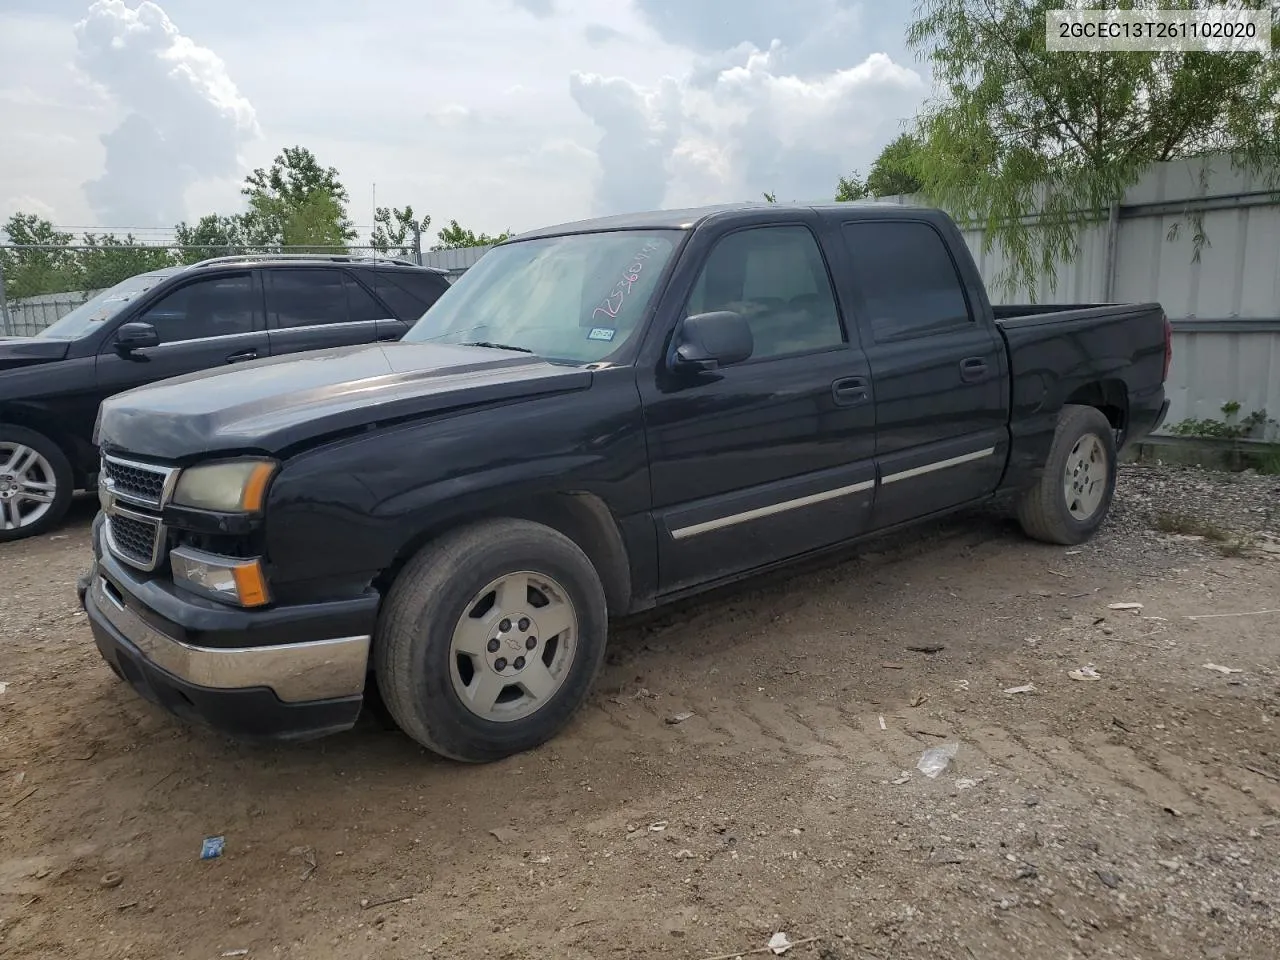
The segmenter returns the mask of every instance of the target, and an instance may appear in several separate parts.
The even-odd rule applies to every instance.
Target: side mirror
[[[121,325],[116,334],[114,344],[116,351],[126,356],[136,350],[146,348],[158,346],[160,342],[160,337],[155,327],[148,323],[142,322],[131,322]]]
[[[744,361],[753,354],[754,340],[749,324],[740,314],[729,311],[717,311],[686,317],[678,332],[674,366],[676,370],[686,370],[692,372],[710,372],[719,368]]]

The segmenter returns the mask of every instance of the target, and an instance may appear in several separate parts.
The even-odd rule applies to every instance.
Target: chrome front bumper
[[[128,608],[116,590],[101,574],[94,574],[87,593],[93,609],[147,661],[181,681],[211,690],[236,690],[267,687],[283,703],[298,703],[361,696],[365,685],[371,641],[368,635],[259,647],[213,648],[184,643],[159,631]]]

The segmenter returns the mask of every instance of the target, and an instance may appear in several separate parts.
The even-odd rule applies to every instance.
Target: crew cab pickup
[[[480,763],[529,749],[556,735],[586,698],[603,658],[610,619],[996,497],[1010,504],[1030,537],[1056,544],[1079,544],[1099,529],[1113,498],[1118,448],[1152,431],[1165,416],[1171,330],[1159,304],[993,308],[957,227],[939,210],[882,205],[784,206],[768,204],[627,215],[535,231],[495,247],[441,297],[400,341],[265,359],[133,390],[105,401],[99,419],[102,509],[94,524],[94,565],[79,587],[98,648],[110,667],[145,697],[239,737],[302,738],[352,727],[373,684],[392,718],[411,737],[445,757]]]

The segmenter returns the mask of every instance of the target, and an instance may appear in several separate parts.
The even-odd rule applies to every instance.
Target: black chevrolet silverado
[[[829,206],[751,205],[630,215],[535,231],[494,248],[435,303],[401,341],[269,358],[133,390],[104,402],[99,419],[102,510],[94,524],[94,565],[79,587],[99,649],[111,668],[145,697],[239,737],[304,738],[352,727],[373,683],[398,726],[429,749],[464,762],[498,759],[551,739],[583,702],[603,659],[609,620],[869,536],[995,498],[1009,502],[1030,537],[1058,545],[1083,542],[1102,524],[1113,496],[1118,449],[1162,422],[1171,346],[1169,324],[1158,304],[993,308],[957,227],[938,210],[843,203]]]

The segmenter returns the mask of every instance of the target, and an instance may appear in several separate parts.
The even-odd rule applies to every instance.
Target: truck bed
[[[1169,350],[1168,322],[1159,303],[1126,304],[1017,304],[991,307],[997,327],[1008,348],[1011,382],[1010,426],[1012,446],[1006,482],[1018,488],[1036,476],[1050,446],[1061,406],[1079,402],[1101,408],[1116,428],[1120,444],[1142,437],[1158,426],[1167,411],[1163,389]]]

